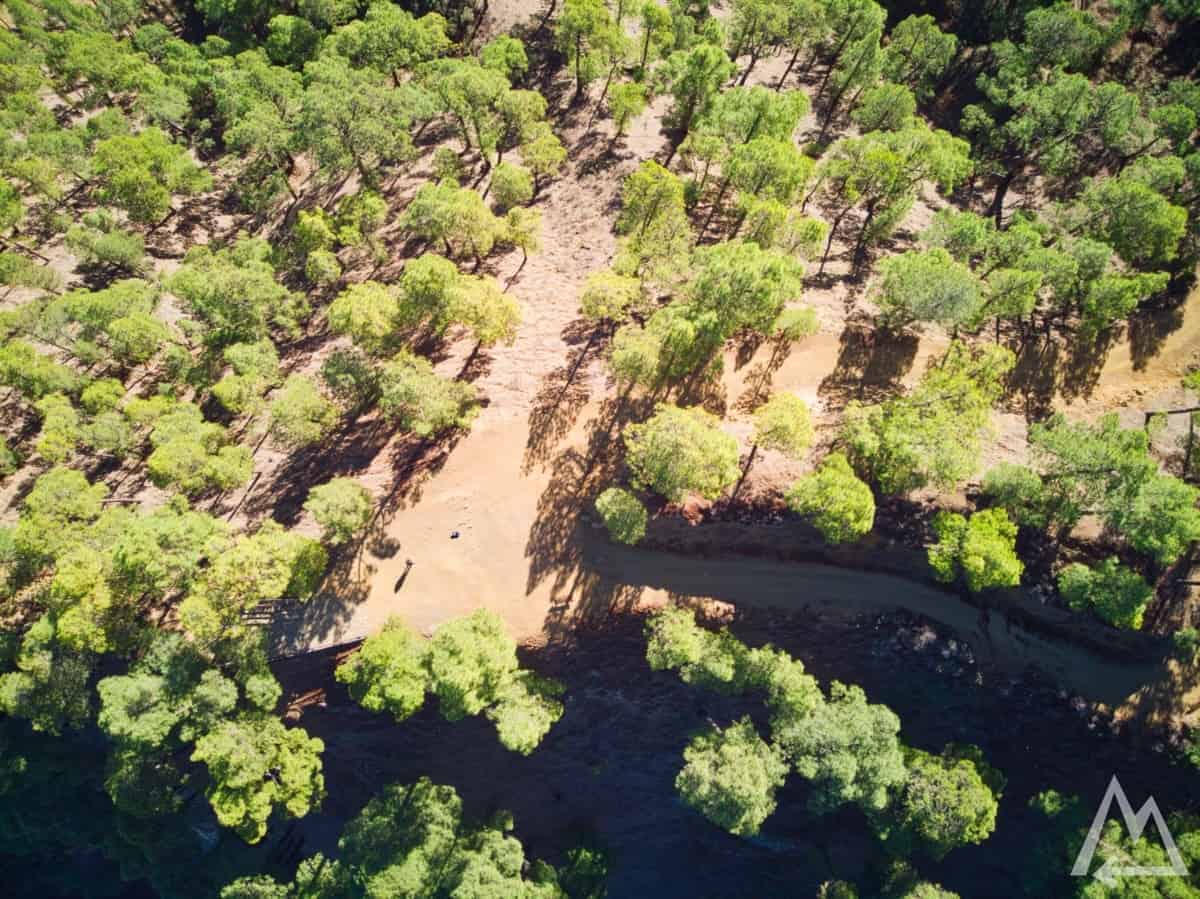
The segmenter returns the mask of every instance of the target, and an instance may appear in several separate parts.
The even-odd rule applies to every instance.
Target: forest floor
[[[543,215],[543,248],[522,267],[519,252],[490,259],[486,267],[520,299],[524,317],[515,342],[473,355],[469,340],[447,346],[438,367],[444,374],[469,374],[488,404],[469,432],[452,445],[424,446],[393,439],[370,455],[373,444],[358,432],[348,435],[349,461],[335,468],[359,478],[381,497],[380,511],[360,553],[340,559],[329,591],[278,624],[279,652],[289,654],[342,644],[368,635],[394,614],[424,632],[482,605],[498,612],[519,639],[535,642],[553,637],[575,618],[665,599],[671,592],[650,585],[664,562],[651,554],[625,553],[618,570],[600,573],[584,559],[591,501],[598,491],[621,477],[619,435],[622,424],[645,412],[644,404],[619,396],[602,362],[608,336],[579,317],[579,294],[586,275],[609,264],[617,246],[612,230],[622,179],[646,159],[666,159],[671,141],[661,124],[667,101],[663,97],[634,122],[627,136],[614,141],[609,120],[592,116],[597,85],[586,102],[571,105],[567,76],[560,69],[546,95],[559,101],[550,113],[570,155],[563,173],[543,190],[536,203]],[[846,401],[875,399],[915,381],[949,341],[937,330],[888,338],[872,329],[865,285],[850,278],[849,246],[837,240],[824,278],[808,278],[802,302],[818,310],[820,332],[780,353],[772,343],[729,350],[722,375],[702,399],[747,447],[755,398],[780,389],[797,393],[811,406],[825,443]],[[1107,346],[1067,356],[1060,336],[1031,342],[1022,350],[1007,407],[996,417],[996,441],[987,447],[983,466],[1024,457],[1026,418],[1051,406],[1085,419],[1116,411],[1126,426],[1141,425],[1146,411],[1186,405],[1179,377],[1200,359],[1200,292],[1179,305],[1143,313]],[[744,501],[777,494],[805,469],[772,452],[760,453],[737,496]],[[493,3],[494,28],[533,29],[541,10],[528,0]],[[906,250],[940,199],[931,196],[915,208],[888,248]],[[786,62],[776,58],[759,64],[748,83],[775,84]],[[1158,442],[1170,456],[1185,424],[1178,416]],[[266,477],[304,490],[303,469],[289,468]],[[694,595],[721,598],[720,590],[697,583]],[[945,504],[961,503],[961,495],[929,498]],[[329,447],[321,447],[321,466],[329,466]],[[797,572],[797,594],[810,586]],[[801,126],[816,132],[812,117]]]

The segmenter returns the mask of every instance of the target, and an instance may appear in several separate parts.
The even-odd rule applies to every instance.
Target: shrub
[[[645,534],[647,518],[645,509],[641,502],[628,491],[617,487],[610,487],[600,494],[595,501],[595,506],[603,521],[612,539],[618,542],[632,545],[640,541]]]

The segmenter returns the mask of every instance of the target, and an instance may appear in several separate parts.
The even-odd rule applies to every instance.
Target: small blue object
[[[450,537],[452,539],[458,539],[460,536],[460,532],[456,530],[451,532]]]

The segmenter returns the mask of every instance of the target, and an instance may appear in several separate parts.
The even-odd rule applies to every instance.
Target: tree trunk
[[[851,28],[846,34],[836,49],[814,97],[814,101],[821,96],[847,45],[848,46],[855,34],[855,29]]]
[[[780,92],[788,77],[791,73],[803,49],[798,45],[793,54],[790,58],[787,66],[784,72],[776,84],[774,88],[776,92]]]
[[[746,479],[754,461],[758,450],[758,445],[756,442],[752,447],[744,467],[738,481],[730,495],[730,501],[733,502],[737,497],[743,484]]]
[[[721,206],[723,198],[728,188],[730,179],[726,176],[722,182],[717,195],[712,205],[702,228],[701,236],[706,233],[715,215]]]
[[[838,213],[831,225],[826,243],[817,274],[819,276],[823,274],[835,235],[844,217],[851,207],[847,207]]]
[[[551,0],[550,4],[538,24],[537,31],[542,31],[547,25],[550,20],[554,15],[557,9],[558,4],[558,0]]]
[[[582,34],[576,37],[576,55],[575,64],[576,84],[575,99],[581,97],[583,90],[581,70],[582,46]]]
[[[476,37],[488,12],[489,3],[485,0],[482,4],[474,18],[471,31],[465,43],[469,47],[473,44]]]
[[[604,79],[604,90],[600,90],[600,100],[596,101],[596,110],[604,105],[604,98],[608,96],[608,88],[612,83],[612,78],[617,72],[619,61],[613,62],[612,67],[608,72],[608,77]],[[593,111],[592,117],[594,120],[595,114]]]
[[[858,61],[850,71],[844,83],[831,100],[827,108],[818,142],[823,142],[829,125],[843,96],[862,66],[863,57],[860,53]]]
[[[739,232],[747,216],[747,212],[744,208],[739,214],[733,225],[728,238],[731,240],[735,238]]]
[[[738,83],[739,86],[744,86],[746,83],[749,76],[757,63],[759,59],[760,53],[758,49],[755,49],[752,53],[749,63],[747,66]]]
[[[862,260],[865,254],[866,236],[875,214],[875,208],[870,208],[861,227],[856,244],[854,256],[854,270],[856,275],[860,268]]]
[[[1010,169],[1006,173],[997,187],[991,206],[989,213],[994,219],[997,228],[1002,226],[1004,202],[1007,193],[1017,174],[1016,169]]]

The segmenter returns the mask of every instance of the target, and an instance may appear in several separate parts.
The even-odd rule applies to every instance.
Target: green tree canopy
[[[243,236],[229,247],[214,250],[207,246],[197,246],[188,251],[181,268],[166,281],[167,289],[183,300],[185,306],[203,325],[202,336],[205,343],[213,349],[221,349],[233,343],[256,341],[268,335],[269,328],[273,325],[292,335],[298,333],[299,322],[307,314],[307,306],[302,297],[293,294],[275,280],[275,268],[270,261],[271,247],[265,240]]]
[[[1197,490],[1170,475],[1159,474],[1157,463],[1150,454],[1149,434],[1143,429],[1122,429],[1115,414],[1105,415],[1095,423],[1071,422],[1060,414],[1029,428],[1034,467],[1002,466],[987,475],[984,482],[984,493],[1008,510],[1020,524],[1069,529],[1085,514],[1098,514],[1109,529],[1125,538],[1133,548],[1153,558],[1160,565],[1169,565],[1182,554],[1190,543],[1200,538],[1200,511],[1196,509]]]
[[[253,462],[250,451],[243,446],[229,445],[227,430],[217,423],[206,421],[198,407],[192,403],[175,403],[155,420],[149,439],[154,448],[146,462],[151,480],[163,487],[174,487],[184,493],[193,494],[208,489],[229,489],[248,482],[252,471]]]
[[[594,320],[620,322],[626,319],[630,313],[641,305],[643,298],[641,284],[638,279],[619,274],[610,269],[603,269],[589,274],[585,282],[580,299],[580,308],[584,316]]]
[[[58,735],[66,729],[82,728],[92,715],[91,692],[88,687],[94,664],[92,653],[72,649],[57,640],[55,624],[50,615],[44,615],[33,623],[21,638],[13,658],[4,660],[12,663],[12,668],[0,675],[0,709],[7,715],[28,720],[35,731]]]
[[[640,500],[628,491],[618,487],[611,487],[600,493],[595,502],[595,507],[613,540],[626,544],[636,544],[645,535],[647,516],[646,511]]]
[[[317,541],[286,530],[275,521],[267,521],[252,535],[240,537],[213,559],[210,565],[196,581],[192,591],[182,602],[179,609],[180,620],[186,630],[202,641],[212,641],[221,635],[238,633],[241,613],[261,602],[289,598],[304,600],[311,596],[323,575],[328,562],[327,552]]]
[[[700,313],[713,312],[722,333],[729,336],[744,328],[768,335],[787,301],[799,297],[804,265],[778,250],[765,250],[756,244],[735,239],[696,251],[694,262],[695,274],[689,286],[690,302]]]
[[[862,688],[835,682],[830,685],[828,701],[817,706],[809,715],[777,714],[772,721],[774,740],[799,774],[813,782],[814,790],[810,803],[816,811],[829,811],[846,802],[854,802],[869,810],[879,810],[887,806],[889,789],[903,781],[905,770],[901,747],[897,736],[900,724],[896,715],[886,706],[868,703]]]
[[[647,422],[628,426],[624,434],[628,463],[635,485],[655,492],[673,502],[679,502],[690,492],[711,499],[715,498],[736,481],[739,473],[737,444],[733,437],[721,431],[717,417],[698,408],[681,408],[661,403]]]
[[[1079,562],[1069,565],[1058,574],[1058,587],[1066,603],[1078,612],[1093,608],[1102,619],[1117,627],[1136,630],[1141,628],[1145,609],[1154,595],[1154,590],[1138,573],[1121,565],[1115,557],[1110,557],[1092,568]]]
[[[878,484],[885,494],[903,493],[930,484],[947,489],[972,474],[979,461],[981,435],[989,425],[992,403],[999,397],[1001,381],[1015,362],[1013,354],[1003,347],[983,347],[975,351],[955,342],[941,362],[930,368],[910,394],[867,407],[854,401],[847,407],[841,438],[850,460],[858,471]]]
[[[301,817],[320,804],[325,794],[320,755],[325,747],[321,740],[309,737],[301,728],[286,728],[277,718],[261,715],[248,715],[225,721],[197,740],[191,759],[206,764],[211,781],[206,794],[220,823],[235,830],[246,842],[255,843],[265,837],[268,819],[277,809],[292,817]]]
[[[754,445],[765,449],[778,451],[792,458],[800,458],[809,447],[813,434],[811,419],[807,405],[793,393],[776,393],[754,412]]]
[[[372,515],[373,503],[370,492],[353,478],[337,477],[310,490],[304,506],[322,528],[325,541],[333,546],[349,541],[362,532]]]
[[[723,84],[729,80],[735,69],[734,64],[720,47],[710,43],[701,43],[688,50],[678,50],[669,56],[655,74],[658,82],[673,98],[673,105],[668,115],[668,122],[684,136],[688,133],[696,119],[705,115],[720,92]]]
[[[738,836],[752,836],[758,833],[762,823],[775,809],[775,791],[785,780],[789,768],[775,749],[763,741],[748,716],[722,730],[716,730],[694,736],[684,751],[685,764],[676,779],[676,787],[685,803],[697,809],[716,825]]]
[[[330,327],[337,333],[349,336],[356,345],[370,352],[377,352],[387,346],[403,323],[401,298],[396,288],[373,281],[366,281],[350,285],[337,296],[329,306],[328,317]]]
[[[897,23],[891,30],[882,65],[883,74],[891,81],[910,86],[923,101],[929,97],[937,83],[956,55],[957,39],[954,34],[940,31],[932,15],[911,15]]]
[[[614,266],[620,273],[654,281],[671,279],[687,268],[688,258],[694,239],[685,209],[683,181],[656,162],[647,159],[622,184],[622,209],[616,223],[616,231],[623,236],[618,264]]]
[[[606,58],[614,53],[622,34],[613,21],[607,6],[602,0],[566,0],[556,25],[555,38],[560,51],[564,53],[573,72],[576,87],[575,97],[581,96],[587,84],[594,80],[602,72]]]
[[[469,252],[477,261],[488,255],[503,232],[503,221],[488,209],[481,195],[470,188],[462,188],[447,182],[423,184],[406,209],[400,221],[401,226],[416,235],[443,245],[448,256]]]
[[[872,295],[882,312],[884,322],[891,327],[903,327],[917,323],[934,322],[950,330],[970,325],[979,315],[983,298],[980,282],[967,266],[954,260],[945,249],[936,248],[928,251],[909,251],[883,260],[879,267],[879,278]]]
[[[959,514],[943,511],[936,516],[933,527],[939,541],[928,549],[929,562],[939,580],[953,583],[961,574],[970,592],[979,592],[990,588],[1018,586],[1024,566],[1015,553],[1016,527],[1003,509],[996,508],[977,512],[967,518]]]
[[[336,678],[347,685],[352,696],[369,711],[388,711],[400,722],[422,707],[427,690],[439,697],[442,716],[451,721],[483,712],[495,725],[502,746],[525,755],[532,752],[562,714],[561,685],[517,667],[515,642],[504,633],[499,618],[482,608],[471,615],[445,623],[429,642],[421,640],[397,618],[390,618],[381,631],[365,640],[360,650],[337,669]]]
[[[888,809],[879,816],[876,823],[890,852],[905,858],[915,851],[924,851],[937,860],[959,846],[981,843],[994,831],[998,799],[971,759],[948,751],[936,756],[910,748],[905,751],[906,776],[896,789],[896,795]]]
[[[817,471],[796,481],[787,492],[786,501],[792,511],[809,519],[830,544],[854,541],[870,532],[874,524],[875,510],[874,497],[868,485],[856,477],[845,456],[840,453],[830,453],[819,465]]]
[[[398,721],[403,721],[424,704],[428,676],[425,665],[428,644],[397,618],[391,617],[377,633],[367,638],[358,651],[336,668],[336,679],[347,686],[351,696],[363,707],[374,712],[388,711]]]
[[[305,87],[299,119],[299,134],[307,147],[311,149],[323,176],[331,180],[355,170],[368,183],[374,183],[382,166],[406,161],[412,153],[411,125],[418,114],[424,112],[416,86],[394,88],[380,75],[367,69],[354,68],[341,56],[326,54],[305,64]]]
[[[401,427],[422,437],[431,437],[456,428],[468,429],[477,412],[476,393],[472,384],[444,378],[436,374],[427,359],[413,355],[405,350],[383,365],[380,372],[380,409]]]
[[[401,70],[412,70],[445,54],[452,45],[447,34],[448,24],[443,16],[435,12],[416,17],[396,4],[388,2],[374,2],[368,6],[365,17],[336,30],[332,39],[339,53],[347,57],[358,67],[369,67],[398,81]],[[346,19],[353,18],[354,9],[351,3],[351,14]]]
[[[435,896],[503,896],[518,899],[564,899],[552,868],[539,862],[528,867],[520,842],[510,835],[512,817],[501,813],[490,823],[475,825],[464,821],[461,800],[452,787],[436,785],[424,778],[411,785],[393,784],[374,797],[345,828],[339,842],[340,860],[327,861],[319,856],[302,863],[294,889],[305,895],[367,897],[408,895]]]
[[[275,441],[287,448],[303,447],[318,443],[330,433],[337,424],[339,413],[337,407],[321,393],[314,380],[306,375],[294,374],[289,376],[270,403],[270,431]]]
[[[176,194],[189,195],[208,189],[211,185],[211,177],[194,163],[184,147],[173,143],[163,131],[151,126],[136,135],[116,135],[101,141],[95,147],[92,164],[100,186],[98,194],[100,200],[125,210],[133,222],[147,224],[159,221],[170,211],[172,196]]]
[[[442,713],[451,722],[467,716],[478,714],[495,701],[502,686],[517,669],[516,643],[503,632],[503,626],[497,615],[484,609],[480,609],[468,616],[450,621],[438,628],[430,642],[426,662],[430,680],[430,689],[437,695]]]

